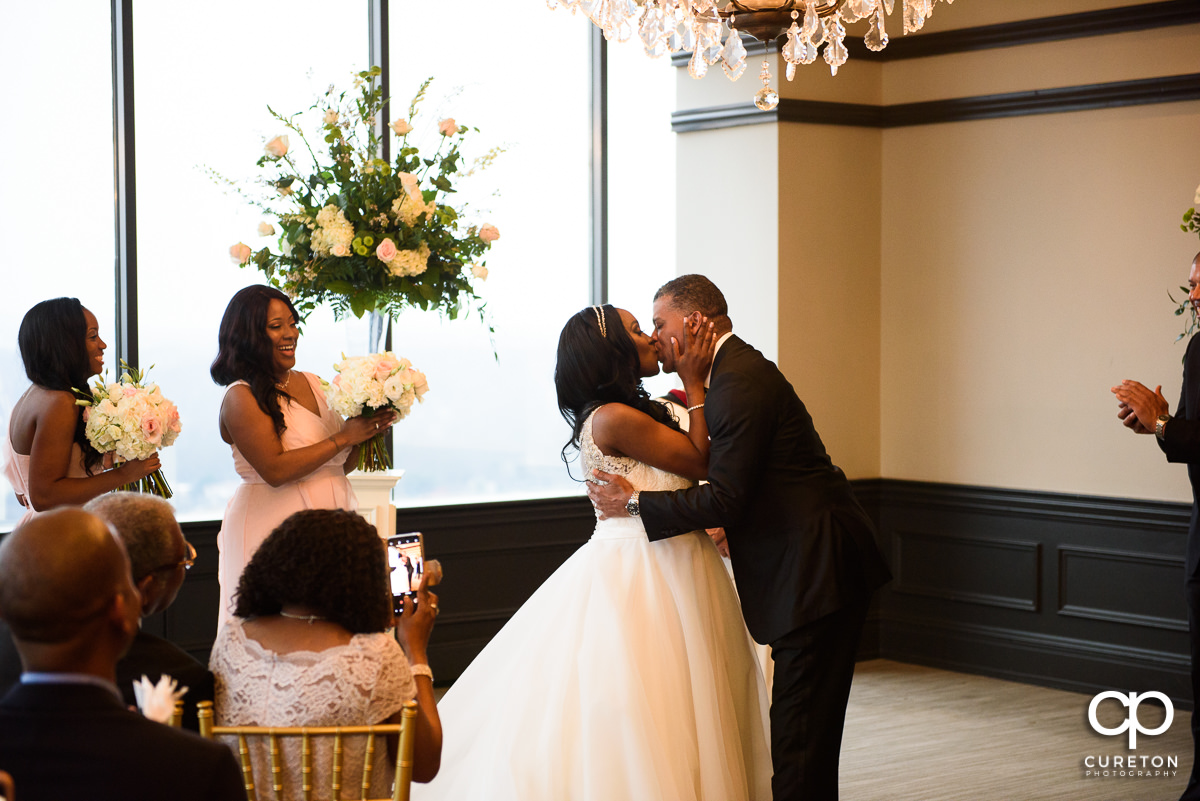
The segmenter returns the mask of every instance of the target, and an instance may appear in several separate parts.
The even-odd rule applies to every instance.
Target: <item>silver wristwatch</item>
[[[1158,440],[1163,441],[1165,434],[1165,424],[1171,420],[1171,417],[1168,413],[1157,417],[1155,425],[1155,434]]]
[[[640,490],[633,492],[626,504],[625,508],[627,513],[630,517],[640,517],[640,509],[639,500]]]

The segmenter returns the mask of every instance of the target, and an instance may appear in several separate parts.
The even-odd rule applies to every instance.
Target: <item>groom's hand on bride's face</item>
[[[592,478],[587,484],[587,492],[594,506],[600,513],[600,520],[627,516],[626,505],[633,492],[632,486],[626,479],[621,476],[593,469]],[[598,484],[594,481],[603,481],[607,484]]]

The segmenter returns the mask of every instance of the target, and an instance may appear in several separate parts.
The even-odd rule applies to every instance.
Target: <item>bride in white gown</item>
[[[593,536],[536,591],[461,675],[439,704],[444,736],[440,773],[429,785],[413,785],[413,799],[524,801],[757,801],[770,798],[771,773],[764,684],[731,582],[713,543],[703,530],[650,543],[639,517],[598,521]],[[607,306],[585,309],[569,320],[560,338],[555,380],[562,412],[574,429],[570,446],[579,447],[586,476],[595,468],[625,475],[637,490],[666,490],[686,487],[705,475],[709,445],[702,412],[693,406],[691,434],[681,433],[667,412],[641,388],[640,378],[659,371],[654,349],[630,313]],[[702,399],[714,342],[705,324],[690,339],[678,361],[689,399]]]

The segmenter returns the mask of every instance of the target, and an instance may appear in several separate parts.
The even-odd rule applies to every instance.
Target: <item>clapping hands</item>
[[[1155,423],[1158,417],[1169,413],[1169,404],[1162,392],[1162,388],[1160,384],[1153,391],[1139,382],[1128,379],[1111,388],[1111,392],[1116,396],[1119,402],[1118,416],[1126,427],[1140,434],[1152,434],[1155,430]]]

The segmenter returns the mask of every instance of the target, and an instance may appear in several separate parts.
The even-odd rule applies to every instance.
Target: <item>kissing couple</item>
[[[631,313],[608,305],[586,308],[569,319],[560,336],[554,377],[560,410],[573,431],[562,456],[578,448],[598,520],[594,533],[522,606],[458,679],[439,705],[444,731],[442,770],[431,784],[413,787],[413,799],[732,801],[836,799],[841,736],[857,651],[870,597],[890,576],[866,516],[842,471],[832,463],[801,400],[776,365],[735,335],[723,293],[704,276],[686,274],[663,285],[654,296],[652,333],[645,333]],[[688,399],[686,434],[665,406],[650,398],[640,379],[657,374],[660,364],[680,377]],[[769,713],[764,682],[749,636],[773,649],[774,681]],[[724,527],[740,601],[706,528]]]

